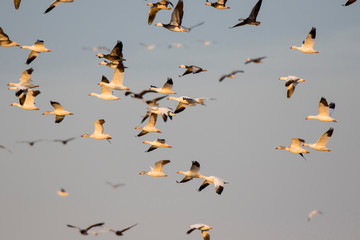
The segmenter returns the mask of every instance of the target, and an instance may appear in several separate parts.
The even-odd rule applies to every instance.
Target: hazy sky
[[[210,232],[211,239],[319,240],[360,239],[360,216],[359,163],[357,154],[359,127],[358,105],[360,48],[359,2],[347,7],[340,6],[346,1],[287,1],[283,0],[263,1],[258,18],[261,26],[246,26],[230,29],[241,18],[246,18],[257,1],[228,1],[229,10],[219,10],[206,6],[203,0],[184,0],[183,26],[189,27],[203,21],[206,23],[188,33],[174,33],[163,28],[147,25],[148,1],[138,0],[78,0],[60,5],[47,14],[42,14],[52,1],[38,0],[23,0],[19,10],[15,10],[11,0],[0,2],[0,26],[12,40],[22,45],[31,45],[39,38],[52,53],[43,53],[28,66],[25,62],[30,50],[16,48],[0,48],[0,106],[1,110],[0,143],[11,149],[13,153],[0,150],[0,226],[2,238],[12,240],[28,239],[75,240],[83,237],[76,230],[68,228],[66,223],[83,227],[100,222],[111,228],[119,229],[138,223],[136,227],[126,232],[123,237],[128,240],[148,239],[153,240],[202,240],[199,230],[186,236],[188,225],[196,223],[205,223],[214,227]],[[201,106],[190,107],[166,123],[159,119],[156,126],[162,133],[150,133],[140,138],[134,137],[141,131],[136,129],[146,111],[146,105],[137,99],[124,96],[124,92],[113,91],[121,100],[105,101],[87,95],[91,92],[101,92],[98,83],[103,75],[111,79],[114,70],[100,65],[95,53],[82,48],[100,46],[113,47],[118,39],[124,43],[125,72],[124,85],[138,92],[153,85],[162,86],[168,77],[173,78],[175,96],[206,97],[216,98]],[[31,67],[35,68],[32,77],[34,84],[39,84],[41,93],[35,101],[41,111],[28,111],[9,105],[18,100],[5,84],[18,81],[22,72]],[[319,152],[311,150],[304,161],[299,155],[274,149],[279,145],[288,146],[294,136],[313,143],[331,127],[335,129],[328,146],[332,152]],[[176,171],[187,171],[194,160],[200,162],[202,175],[215,175],[229,181],[220,197],[215,193],[213,184],[200,192],[196,192],[203,180],[195,179],[185,184],[176,184],[184,177]],[[62,139],[93,132],[93,121],[105,118],[104,131],[112,135],[112,145],[104,140],[79,138],[65,145],[46,141],[40,142],[31,147],[17,141],[41,139]],[[338,123],[328,123],[315,120],[305,120],[305,116],[317,114],[321,96],[337,104],[333,116]],[[299,47],[312,27],[318,28],[315,48],[320,54],[307,54],[289,49],[293,44]],[[74,112],[75,116],[68,116],[59,124],[54,124],[54,116],[40,114],[53,109],[48,101],[58,101],[68,110]],[[158,178],[137,174],[162,159],[172,160],[163,170],[170,177]],[[286,87],[278,77],[292,75],[306,79],[307,83],[300,83],[290,99],[286,99]],[[164,137],[173,149],[159,149],[146,154],[149,145],[141,142]],[[209,70],[200,74],[177,77],[185,71],[177,67],[182,64],[199,66]],[[171,11],[161,10],[153,23],[169,23]],[[237,69],[245,70],[234,78],[218,82],[219,76]],[[245,58],[267,56],[262,64],[244,64]],[[308,212],[319,208],[325,214],[315,216],[309,224],[306,219]],[[119,238],[112,233],[105,233],[96,237],[100,240]],[[107,181],[127,184],[115,190],[104,183]],[[158,45],[151,52],[140,46],[140,42]],[[161,105],[175,109],[176,101],[161,100]],[[69,197],[63,198],[55,194],[62,187],[70,193]],[[183,48],[167,48],[173,42],[185,44]],[[201,40],[213,41],[212,45],[205,47]],[[148,99],[160,96],[152,93],[144,96]]]

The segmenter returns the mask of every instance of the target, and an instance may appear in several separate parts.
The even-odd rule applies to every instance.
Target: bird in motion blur
[[[81,233],[80,234],[84,235],[88,235],[88,231],[92,228],[97,227],[99,227],[105,224],[103,223],[96,223],[98,224],[94,224],[84,229],[78,227],[73,225],[68,225],[70,224],[66,225],[69,227],[79,229],[77,230]]]
[[[212,228],[212,227],[205,224],[200,223],[196,224],[190,225],[188,229],[187,234],[189,234],[195,230],[197,229],[201,231],[202,235],[204,240],[210,240],[209,230],[214,228]]]

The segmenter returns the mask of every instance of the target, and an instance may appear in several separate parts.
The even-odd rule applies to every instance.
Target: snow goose
[[[126,96],[130,95],[131,97],[139,99],[143,99],[143,96],[148,93],[153,92],[157,92],[153,90],[144,90],[138,93],[135,93],[130,91],[126,91],[125,93],[125,97]]]
[[[193,106],[199,103],[194,99],[186,96],[176,97],[171,96],[166,99],[170,100],[174,100],[179,102],[174,112],[176,114],[183,111],[188,106]]]
[[[160,147],[164,148],[166,148],[164,147],[171,148],[173,147],[165,143],[165,139],[158,139],[155,141],[143,141],[143,143],[148,144],[150,144],[151,145],[149,149],[146,151],[144,152],[149,152],[154,150]]]
[[[104,130],[103,125],[105,122],[105,120],[103,119],[99,119],[94,122],[94,132],[91,134],[84,134],[80,136],[83,137],[87,137],[97,139],[105,139],[109,141],[110,143],[109,139],[113,139],[112,138],[109,134],[104,134]]]
[[[301,143],[302,143],[306,142],[302,139],[298,138],[292,138],[292,141],[290,146],[288,147],[280,146],[276,147],[276,149],[281,150],[285,150],[293,153],[297,153],[306,160],[304,156],[303,157],[303,153],[307,154],[311,153],[309,151],[301,147]]]
[[[172,120],[172,117],[177,115],[173,113],[171,108],[163,107],[148,107],[149,110],[148,110],[146,114],[143,118],[141,122],[142,123],[153,113],[161,116],[162,117],[164,122],[166,122],[168,117]]]
[[[16,103],[12,103],[11,106],[16,106],[26,110],[41,110],[34,105],[35,97],[40,94],[40,91],[34,91],[30,89],[29,89],[26,91],[22,92],[19,96],[19,103],[21,104]]]
[[[172,13],[170,22],[169,24],[157,23],[154,25],[157,26],[163,27],[171,31],[178,32],[188,32],[191,30],[181,27],[181,26],[183,15],[183,0],[179,0],[177,4]]]
[[[55,139],[51,141],[56,142],[60,142],[64,145],[65,145],[70,141],[74,140],[78,137],[70,137],[72,138],[64,139]]]
[[[179,68],[186,68],[187,70],[181,75],[178,76],[181,77],[188,74],[192,73],[194,74],[199,73],[205,71],[208,71],[204,69],[203,69],[200,67],[193,65],[188,66],[186,65],[180,65]]]
[[[235,75],[238,73],[242,73],[245,71],[239,70],[235,70],[231,72],[232,73],[222,75],[219,79],[219,82],[221,82],[226,78],[235,78]]]
[[[285,77],[280,77],[279,80],[286,80],[285,85],[287,88],[287,98],[290,98],[292,95],[294,91],[297,84],[301,82],[306,82],[306,80],[299,78],[295,76],[289,76]]]
[[[25,90],[29,88],[35,88],[40,86],[38,85],[33,85],[31,82],[31,75],[34,70],[32,69],[34,68],[29,68],[21,73],[20,81],[19,83],[15,83],[11,82],[6,85],[11,86],[16,86],[14,87],[10,87],[7,89],[12,90]]]
[[[76,226],[70,225],[66,225],[69,227],[79,229],[77,230],[81,233],[80,234],[84,235],[88,235],[88,231],[92,228],[95,227],[99,227],[105,224],[103,223],[96,223],[98,224],[94,224],[86,228],[87,229],[82,229]]]
[[[202,233],[203,239],[206,240],[210,240],[209,230],[214,228],[212,228],[212,227],[205,224],[200,223],[198,224],[194,224],[189,226],[189,228],[187,232],[187,234],[189,234],[196,229],[200,230]]]
[[[309,115],[310,116],[306,117],[306,120],[311,119],[316,119],[321,121],[330,122],[337,122],[337,120],[333,119],[331,116],[332,113],[335,108],[335,103],[331,102],[329,105],[324,97],[322,97],[319,103],[319,112],[317,116]]]
[[[120,62],[111,62],[103,61],[98,64],[100,65],[104,65],[109,67],[115,69],[118,67],[119,63]]]
[[[138,126],[134,128],[137,129],[142,129],[142,131],[136,136],[138,137],[142,136],[150,132],[156,132],[161,133],[161,130],[160,130],[156,128],[155,129],[155,125],[157,120],[157,114],[153,113],[150,116],[149,120],[146,126],[144,127],[142,127]]]
[[[19,9],[21,1],[22,0],[14,0],[14,3],[15,9]]]
[[[121,186],[122,186],[126,185],[122,183],[114,184],[108,181],[106,181],[107,184],[111,186],[112,189],[115,189]]]
[[[110,83],[105,81],[101,81],[99,84],[99,85],[108,87],[115,90],[130,90],[129,88],[124,86],[123,84],[124,76],[124,65],[121,63],[120,62],[114,71],[114,72],[112,80]]]
[[[146,5],[151,6],[149,11],[148,20],[148,25],[151,25],[153,22],[156,16],[157,12],[161,10],[161,9],[170,10],[171,10],[171,7],[168,7],[169,3],[172,7],[173,5],[170,1],[166,0],[162,0],[156,3],[149,3]]]
[[[252,63],[250,62],[257,63],[262,63],[262,60],[266,58],[266,56],[262,57],[254,58],[247,58],[245,64]]]
[[[164,84],[162,88],[158,88],[155,86],[151,85],[150,89],[148,90],[153,90],[159,93],[164,94],[176,94],[176,93],[172,91],[173,83],[172,79],[171,78],[167,78],[167,82]]]
[[[99,83],[97,84],[101,86],[101,94],[94,93],[90,93],[89,96],[95,96],[101,99],[106,100],[119,100],[120,98],[114,95],[113,94],[112,89],[106,85],[105,84],[109,84],[109,83],[108,79],[104,76],[102,76],[102,81]],[[100,84],[103,83],[105,83],[104,84]]]
[[[62,3],[70,3],[75,1],[73,0],[55,0],[55,1],[51,3],[49,7],[45,10],[44,14],[48,13],[49,12],[57,6]]]
[[[180,171],[176,172],[179,174],[183,174],[186,176],[179,182],[180,181],[175,181],[178,183],[182,183],[187,182],[193,179],[194,178],[200,178],[200,176],[202,176],[199,171],[200,171],[200,166],[199,162],[195,161],[192,161],[192,164],[190,170],[186,172]]]
[[[0,26],[0,46],[2,47],[6,47],[21,46],[18,43],[11,41],[6,33],[5,34],[3,30]]]
[[[319,52],[313,49],[314,44],[315,44],[316,33],[316,29],[315,27],[311,27],[313,28],[311,29],[301,47],[293,46],[290,47],[290,49],[296,49],[302,51],[300,52],[309,53],[319,53]]]
[[[30,147],[34,146],[34,144],[38,142],[44,141],[47,139],[36,139],[38,140],[28,141],[23,140],[25,141],[18,141],[18,143],[25,143],[30,145],[28,146],[32,146]]]
[[[230,9],[230,7],[225,5],[227,1],[228,0],[219,0],[216,2],[212,3],[207,0],[206,1],[205,5],[215,7],[213,8],[220,9]]]
[[[320,210],[314,210],[312,211],[308,214],[307,221],[310,222],[313,216],[317,214],[322,214],[324,213]]]
[[[352,4],[358,0],[349,0],[344,4],[341,5],[346,6],[347,6]]]
[[[65,197],[66,197],[70,194],[64,190],[66,189],[61,188],[63,189],[61,189],[55,192],[60,196]]]
[[[161,160],[156,162],[154,167],[150,167],[151,170],[147,172],[145,171],[140,172],[139,175],[143,175],[145,174],[154,177],[166,177],[168,176],[164,173],[162,171],[164,165],[170,163],[170,160]]]
[[[330,152],[331,150],[326,147],[326,145],[330,139],[333,133],[334,129],[332,128],[331,128],[321,136],[316,143],[312,144],[310,144],[304,143],[303,146],[306,146],[318,151],[326,151]]]
[[[3,149],[9,152],[10,153],[12,153],[12,151],[8,148],[2,145],[0,145],[0,149]]]
[[[50,103],[54,109],[54,111],[50,112],[48,111],[43,113],[42,115],[46,115],[50,114],[55,115],[55,123],[60,123],[65,117],[65,115],[74,115],[73,113],[65,110],[64,109],[59,102],[50,101]]]
[[[118,40],[117,43],[112,50],[110,54],[106,54],[98,53],[96,56],[100,58],[104,58],[111,61],[111,62],[115,62],[117,63],[127,60],[123,58],[122,50],[123,48],[123,44],[122,42]]]
[[[150,106],[159,106],[159,103],[156,103],[159,101],[168,96],[169,95],[166,95],[159,97],[148,100],[143,100],[143,102]]]
[[[29,54],[27,59],[26,64],[30,64],[41,52],[51,52],[51,50],[47,49],[44,44],[44,41],[42,40],[38,40],[33,44],[35,45],[29,46],[21,46],[20,48],[24,49],[28,49],[31,50]]]
[[[201,175],[198,177],[201,178],[205,179],[201,185],[198,190],[199,192],[203,190],[205,188],[211,183],[214,183],[215,190],[217,194],[221,195],[222,192],[224,188],[224,184],[228,184],[228,181],[226,181],[220,178],[215,176],[210,176],[208,177]]]
[[[237,20],[241,21],[243,21],[229,28],[234,28],[240,26],[248,24],[251,25],[256,25],[256,26],[260,25],[260,22],[256,21],[257,16],[261,6],[262,2],[262,0],[259,0],[253,8],[248,18],[245,19],[241,18]]]
[[[134,225],[127,227],[121,230],[115,230],[107,228],[107,230],[113,232],[118,236],[123,236],[123,232],[127,231],[128,230],[137,225],[138,224],[134,224]]]

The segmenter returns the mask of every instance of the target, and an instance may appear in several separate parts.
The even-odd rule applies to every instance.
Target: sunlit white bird
[[[16,106],[26,110],[40,110],[40,109],[36,107],[34,101],[35,101],[35,97],[40,94],[40,91],[36,90],[36,91],[29,89],[19,94],[19,103],[21,104],[16,103],[12,103],[11,106]]]
[[[109,80],[104,76],[102,76],[102,79],[100,83],[97,84],[101,86],[101,94],[95,93],[90,93],[89,96],[95,96],[101,99],[106,100],[119,100],[120,98],[114,95],[113,94],[112,89],[105,84],[109,84]]]
[[[190,170],[186,171],[187,172],[181,171],[176,172],[179,174],[183,174],[185,175],[183,179],[179,182],[180,181],[175,181],[178,183],[182,183],[187,182],[193,179],[194,178],[200,178],[200,175],[202,178],[202,176],[199,171],[200,171],[200,166],[199,162],[195,161],[192,161],[192,166],[191,164]]]
[[[295,76],[291,75],[291,76],[284,77],[280,77],[279,80],[286,80],[285,85],[287,88],[287,98],[290,98],[292,95],[294,91],[297,84],[301,82],[306,82],[306,80],[299,78]]]
[[[94,122],[94,132],[91,134],[84,134],[80,136],[83,137],[87,137],[97,139],[105,139],[109,141],[110,143],[109,139],[113,139],[112,138],[109,134],[104,134],[104,130],[103,125],[105,122],[105,120],[103,119],[99,119]]]
[[[11,86],[15,86],[7,88],[10,90],[14,90],[18,91],[21,90],[25,90],[29,88],[35,88],[40,86],[32,84],[31,79],[31,75],[34,70],[33,68],[29,68],[21,73],[20,81],[19,83],[15,83],[11,82],[6,85]]]
[[[0,46],[2,47],[6,47],[21,46],[18,43],[11,41],[6,33],[5,34],[3,30],[0,26]]]
[[[145,174],[154,177],[167,177],[167,175],[166,174],[162,172],[163,166],[171,162],[169,161],[171,160],[161,160],[156,162],[154,167],[150,167],[151,170],[147,172],[145,171],[140,172],[139,175],[143,175]]]
[[[167,144],[166,143],[165,139],[158,139],[155,141],[143,141],[144,144],[149,144],[151,145],[149,149],[145,152],[149,152],[154,150],[160,147],[163,148],[168,147],[166,148],[171,148],[173,147]]]
[[[193,106],[199,103],[194,99],[186,96],[176,97],[171,96],[166,99],[170,100],[174,100],[179,102],[174,112],[176,114],[183,111],[188,106]]]
[[[230,7],[225,5],[227,1],[228,0],[219,0],[216,2],[212,2],[214,3],[207,1],[209,0],[206,0],[206,1],[205,5],[215,7],[213,8],[220,9],[230,9]]]
[[[301,51],[305,53],[319,53],[319,52],[313,49],[314,43],[315,45],[316,32],[316,28],[314,27],[312,27],[311,31],[309,33],[306,38],[301,47],[293,46],[290,47],[290,49],[296,49]]]
[[[64,109],[60,103],[52,101],[50,101],[50,103],[54,109],[54,110],[50,112],[48,111],[43,113],[42,115],[46,115],[50,114],[55,115],[55,123],[60,123],[65,117],[65,115],[74,115],[73,113],[65,110]]]
[[[229,182],[220,178],[215,176],[210,176],[208,177],[201,175],[198,177],[201,178],[205,179],[201,185],[198,190],[199,192],[201,191],[209,185],[211,184],[209,183],[214,183],[215,191],[217,194],[221,195],[222,192],[224,188],[224,184],[228,184]]]
[[[188,234],[189,234],[193,231],[197,229],[201,231],[202,233],[203,239],[206,240],[210,240],[209,230],[214,228],[212,228],[212,227],[205,224],[199,223],[198,224],[194,224],[189,226],[187,233]]]
[[[173,113],[171,108],[163,107],[148,107],[149,110],[147,112],[143,118],[141,122],[141,123],[145,121],[152,113],[159,115],[162,117],[164,122],[167,122],[167,120],[169,117],[172,121],[172,117],[177,115],[174,113]]]
[[[292,141],[290,146],[288,147],[280,146],[276,147],[276,149],[281,150],[285,150],[293,153],[297,153],[306,160],[304,156],[303,157],[303,153],[307,154],[311,153],[308,150],[301,147],[301,143],[302,143],[306,142],[302,139],[298,138],[292,138]]]
[[[306,117],[306,120],[311,119],[316,119],[321,121],[330,122],[337,122],[337,120],[336,120],[331,117],[332,113],[335,108],[335,103],[331,102],[332,103],[328,104],[326,99],[323,96],[320,100],[319,105],[319,111],[318,115],[310,115]]]
[[[142,131],[136,136],[138,137],[142,136],[150,132],[154,132],[161,133],[161,130],[157,129],[155,126],[157,119],[157,114],[153,113],[151,113],[150,117],[146,126],[142,127],[138,126],[134,128],[137,129],[142,129]]]
[[[310,222],[313,216],[317,214],[323,214],[323,212],[319,210],[314,210],[312,211],[308,214],[307,221]]]
[[[50,52],[52,51],[46,48],[43,40],[38,40],[33,44],[35,45],[29,46],[21,46],[20,48],[24,49],[28,49],[31,50],[29,54],[27,59],[26,64],[30,64],[41,52]]]
[[[124,68],[125,68],[122,62],[120,62],[117,66],[114,71],[113,77],[110,83],[101,81],[99,84],[99,85],[108,87],[115,90],[129,90],[131,89],[123,85],[124,75]]]
[[[151,6],[149,10],[148,19],[148,23],[150,26],[153,22],[156,16],[157,12],[163,9],[164,10],[171,10],[171,7],[168,7],[169,3],[172,7],[173,5],[170,1],[166,0],[162,0],[156,3],[149,3],[146,5]]]
[[[176,94],[176,93],[172,91],[173,84],[173,80],[171,78],[167,78],[167,82],[162,86],[164,87],[159,88],[155,86],[151,85],[150,89],[148,90],[153,90],[159,93],[164,94]]]
[[[48,13],[49,12],[57,6],[62,3],[67,3],[74,2],[74,0],[55,0],[55,1],[51,3],[49,7],[45,10],[44,14]]]
[[[333,133],[334,129],[332,128],[331,128],[321,136],[316,143],[312,144],[310,144],[304,143],[303,146],[309,147],[315,150],[320,151],[326,151],[330,152],[331,150],[326,147],[326,145],[330,139]]]

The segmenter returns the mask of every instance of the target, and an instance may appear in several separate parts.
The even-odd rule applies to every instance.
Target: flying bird
[[[157,26],[163,27],[171,31],[178,32],[188,32],[191,30],[182,27],[181,25],[184,12],[183,11],[183,4],[184,6],[183,0],[179,0],[177,4],[172,13],[170,22],[169,24],[157,23],[154,25]]]
[[[38,40],[33,44],[35,45],[29,46],[21,46],[20,48],[24,49],[28,49],[31,50],[29,54],[27,59],[26,64],[30,64],[41,52],[50,52],[52,51],[46,48],[43,40]]]
[[[65,197],[69,195],[69,193],[64,190],[66,189],[61,188],[63,189],[58,190],[56,193],[60,196]]]
[[[319,210],[314,210],[312,211],[308,214],[307,221],[310,222],[313,216],[317,214],[323,214],[323,212]]]
[[[212,228],[212,227],[205,224],[203,224],[199,223],[201,224],[196,224],[190,225],[188,229],[187,234],[189,234],[196,229],[200,230],[202,233],[203,239],[206,240],[210,240],[209,230],[214,228]]]
[[[347,6],[352,4],[358,0],[349,0],[344,4],[341,5],[346,6]]]
[[[292,95],[294,91],[297,84],[301,82],[306,82],[306,80],[299,78],[295,76],[289,76],[285,77],[280,77],[279,80],[286,80],[285,85],[287,88],[287,98],[290,98]]]
[[[143,102],[150,106],[159,106],[159,103],[156,103],[159,101],[168,96],[169,95],[166,95],[158,97],[148,100],[143,100]]]
[[[145,47],[146,49],[150,51],[153,50],[155,50],[153,49],[157,46],[155,44],[149,45],[150,44],[140,43],[140,45]]]
[[[227,6],[226,5],[227,0],[219,0],[216,2],[212,2],[214,3],[207,1],[209,0],[206,0],[206,1],[205,5],[215,7],[213,8],[220,9],[231,9],[229,8],[231,7]]]
[[[222,192],[224,188],[224,184],[228,184],[229,182],[220,178],[215,176],[210,176],[208,177],[201,175],[198,177],[201,178],[205,179],[201,185],[198,190],[199,192],[201,191],[209,185],[211,184],[209,183],[214,183],[215,191],[217,194],[221,195]]]
[[[126,185],[122,183],[114,184],[108,181],[106,181],[107,184],[111,186],[112,189],[115,189],[121,186],[122,186]]]
[[[150,144],[151,145],[147,151],[145,152],[149,152],[154,150],[160,147],[165,148],[165,147],[170,148],[172,148],[172,146],[171,146],[167,144],[166,145],[165,139],[158,139],[155,141],[143,141],[143,143],[148,144]]]
[[[103,223],[96,223],[98,224],[94,224],[90,226],[85,229],[82,229],[76,226],[70,225],[66,225],[69,227],[79,229],[77,230],[81,233],[80,234],[84,235],[88,235],[88,231],[92,228],[97,227],[99,227],[105,224]]]
[[[151,6],[149,11],[148,20],[148,25],[151,25],[153,22],[156,16],[157,12],[163,9],[166,10],[171,10],[171,7],[168,7],[169,3],[172,7],[173,5],[170,1],[166,0],[162,0],[156,3],[149,3],[146,5]]]
[[[55,1],[51,3],[49,7],[45,10],[44,14],[48,13],[49,12],[57,6],[62,3],[67,3],[74,2],[74,0],[55,0]]]
[[[40,86],[32,84],[31,79],[31,75],[34,70],[33,68],[29,68],[21,73],[20,81],[19,83],[15,83],[11,82],[6,85],[11,86],[15,86],[7,88],[10,90],[15,90],[17,91],[16,95],[19,96],[20,94],[19,90],[26,90],[30,88],[35,88]]]
[[[162,172],[163,166],[171,162],[169,161],[171,160],[161,160],[156,162],[154,167],[150,167],[151,170],[147,172],[145,171],[140,172],[139,175],[143,175],[145,174],[154,177],[165,177],[169,176]]]
[[[138,224],[134,224],[134,225],[127,227],[121,230],[117,230],[109,229],[109,228],[106,230],[113,232],[118,236],[123,236],[123,232],[127,231],[128,230],[137,225]]]
[[[127,60],[123,58],[122,49],[123,51],[123,44],[122,42],[118,40],[117,43],[112,50],[110,54],[106,54],[98,53],[96,56],[100,58],[104,58],[111,61],[111,62],[115,62],[117,63]]]
[[[311,29],[301,47],[293,46],[290,47],[290,49],[296,49],[301,51],[305,53],[319,53],[319,52],[313,49],[314,44],[315,44],[316,33],[316,29],[315,27],[311,27],[313,28]]]
[[[48,111],[43,113],[42,115],[46,115],[50,114],[55,115],[55,123],[59,123],[64,119],[66,115],[74,115],[73,113],[65,110],[64,109],[60,103],[52,101],[50,101],[50,103],[54,109],[54,111],[50,112]]]
[[[123,85],[124,75],[124,70],[125,68],[122,62],[119,62],[117,66],[114,71],[113,77],[111,81],[111,82],[106,81],[102,81],[97,85],[106,86],[115,90],[129,90],[131,89]]]
[[[250,62],[257,63],[262,63],[262,61],[265,57],[266,59],[265,55],[264,57],[252,58],[247,58],[245,64],[252,63]]]
[[[22,0],[14,0],[14,3],[15,9],[19,9],[21,1]]]
[[[12,153],[12,151],[8,148],[2,145],[0,145],[0,149],[3,149],[9,152],[10,153]]]
[[[64,145],[65,145],[70,141],[74,140],[78,137],[70,137],[72,138],[64,139],[55,139],[51,141],[56,142],[60,142]]]
[[[28,146],[32,146],[31,147],[35,145],[33,144],[43,141],[47,140],[45,139],[36,139],[38,140],[28,141],[23,140],[25,141],[18,141],[18,143],[25,143],[30,145]]]
[[[138,126],[134,128],[143,130],[136,136],[138,137],[142,136],[150,132],[156,132],[161,133],[161,130],[157,129],[155,126],[157,119],[157,114],[153,113],[150,116],[150,117],[146,126],[142,127]]]
[[[248,24],[251,25],[256,25],[256,26],[260,25],[260,21],[259,23],[256,19],[260,9],[262,2],[262,0],[259,0],[253,8],[248,18],[245,19],[241,18],[237,20],[241,21],[243,21],[229,28],[234,28],[240,26]]]
[[[144,90],[138,93],[135,93],[130,91],[126,91],[125,93],[125,97],[126,96],[130,95],[131,97],[139,99],[143,99],[143,96],[148,93],[153,92],[157,92],[153,90]]]
[[[27,90],[19,93],[19,103],[12,103],[11,106],[16,106],[26,110],[40,110],[40,109],[36,107],[34,101],[35,101],[35,97],[40,94],[40,91],[34,91],[30,89]]]
[[[320,100],[319,105],[319,111],[318,115],[314,116],[315,115],[310,115],[306,117],[306,120],[311,119],[316,119],[321,121],[330,122],[337,122],[337,120],[336,120],[331,117],[332,113],[335,108],[335,103],[331,102],[329,105],[324,97],[323,96]]]
[[[192,161],[192,164],[189,171],[183,172],[184,171],[180,171],[176,172],[179,174],[183,174],[185,175],[183,179],[179,182],[180,181],[175,181],[178,183],[182,183],[187,182],[193,179],[194,178],[200,178],[200,176],[202,176],[199,171],[200,171],[200,166],[199,162],[195,161]]]
[[[192,73],[194,74],[199,73],[204,71],[208,71],[200,67],[193,65],[188,66],[186,65],[180,65],[179,68],[186,68],[186,71],[181,75],[178,76],[181,77],[188,74]]]
[[[114,95],[113,94],[112,89],[108,86],[107,86],[109,83],[109,81],[103,74],[101,82],[97,84],[101,86],[101,94],[95,93],[90,93],[89,96],[95,96],[101,99],[106,100],[119,100],[120,98]]]
[[[21,46],[18,43],[11,41],[6,33],[5,34],[3,30],[0,26],[0,46],[2,47],[6,47]]]
[[[311,153],[308,150],[301,147],[301,143],[305,143],[305,140],[298,138],[292,138],[292,141],[290,146],[288,147],[280,146],[276,147],[276,149],[281,150],[285,150],[290,152],[299,154],[302,157],[306,160],[304,156],[303,157],[303,153],[307,154]]]
[[[164,122],[167,122],[167,118],[170,118],[172,121],[172,117],[177,115],[173,113],[171,108],[163,107],[148,107],[149,110],[147,112],[143,118],[141,122],[142,124],[151,114],[155,113],[153,114],[161,115],[161,118],[162,116]]]
[[[105,122],[105,120],[103,119],[99,119],[94,122],[94,132],[91,134],[84,134],[80,136],[83,137],[87,137],[97,139],[105,139],[109,141],[110,144],[110,141],[108,140],[113,138],[108,134],[104,134],[104,130],[103,125]]]
[[[176,93],[172,91],[173,83],[172,79],[168,77],[167,80],[167,82],[162,86],[164,87],[158,88],[155,86],[151,85],[150,89],[148,90],[152,90],[162,94],[176,94]]]
[[[303,146],[306,146],[318,151],[326,151],[330,152],[331,150],[326,147],[326,145],[330,139],[332,135],[334,130],[333,128],[329,128],[329,130],[322,135],[315,144],[310,144],[304,143]]]
[[[166,99],[170,100],[174,100],[179,102],[174,112],[176,114],[180,112],[184,111],[187,106],[193,106],[199,103],[194,99],[186,96],[176,97],[171,96]]]
[[[235,78],[235,75],[238,73],[242,73],[245,71],[240,70],[237,70],[233,71],[231,73],[222,75],[219,79],[219,82],[221,82],[226,78]]]

